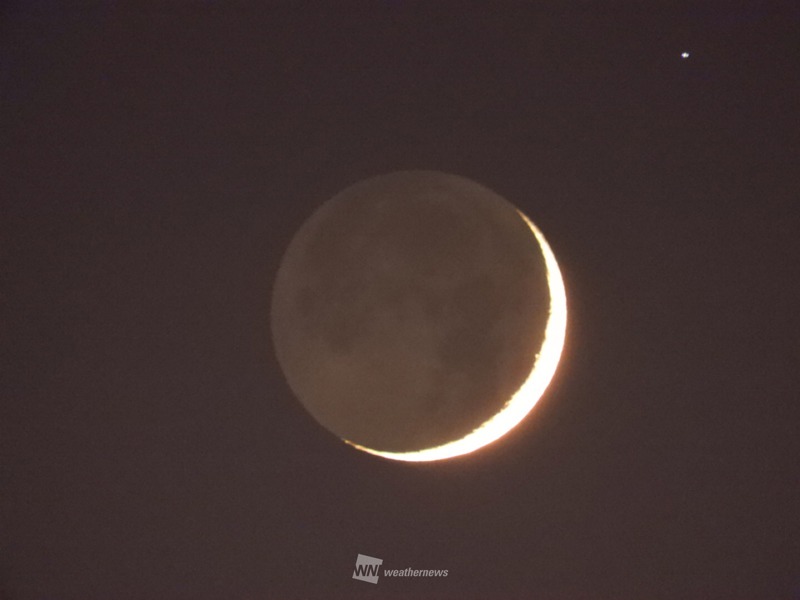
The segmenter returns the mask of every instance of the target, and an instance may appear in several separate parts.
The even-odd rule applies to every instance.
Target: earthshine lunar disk
[[[355,448],[387,458],[406,461],[434,461],[470,453],[500,438],[524,419],[545,391],[556,370],[566,337],[566,292],[556,260],[544,236],[526,216],[494,192],[466,178],[432,171],[405,171],[375,177],[350,186],[321,206],[298,230],[283,257],[272,289],[271,326],[277,359],[294,394],[320,424]]]

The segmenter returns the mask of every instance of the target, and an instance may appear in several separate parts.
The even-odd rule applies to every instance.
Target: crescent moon
[[[415,462],[443,460],[472,452],[504,436],[525,418],[541,397],[555,373],[565,341],[567,313],[565,288],[557,262],[545,237],[527,216],[489,189],[462,177],[429,171],[407,171],[378,176],[350,186],[323,205],[299,228],[280,263],[273,290],[271,325],[276,356],[292,391],[317,421],[352,447],[387,459]]]
[[[547,268],[547,279],[550,295],[550,309],[542,345],[527,379],[500,412],[463,438],[446,444],[414,452],[393,453],[381,451],[362,446],[348,440],[343,440],[362,451],[388,459],[413,462],[422,462],[443,460],[471,453],[501,438],[519,424],[535,406],[549,385],[556,371],[565,343],[567,316],[567,306],[565,286],[556,258],[544,236],[528,217],[518,210],[520,216],[530,229],[540,248]]]

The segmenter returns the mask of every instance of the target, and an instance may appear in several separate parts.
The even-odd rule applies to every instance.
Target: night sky
[[[343,5],[213,2],[97,3],[7,2],[0,25],[0,598],[5,600],[405,598],[512,599],[794,599],[800,597],[800,218],[800,9],[795,2],[637,3],[616,2],[438,3],[377,1]],[[293,397],[276,362],[269,329],[270,293],[280,259],[295,231],[320,204],[356,180],[401,169],[439,170],[476,180],[516,204],[543,230],[560,262],[570,303],[566,348],[552,385],[527,420],[496,444],[457,460],[415,465],[383,460],[352,449],[319,426]],[[381,579],[377,585],[351,579],[358,553],[383,559],[385,568],[448,569],[448,577]]]

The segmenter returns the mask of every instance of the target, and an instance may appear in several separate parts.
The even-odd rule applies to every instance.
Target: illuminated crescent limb
[[[528,378],[498,413],[461,439],[435,447],[411,452],[382,452],[344,440],[349,444],[363,451],[389,459],[414,462],[436,461],[470,453],[495,441],[507,433],[522,421],[533,408],[541,397],[554,376],[565,342],[567,311],[565,287],[555,256],[542,233],[523,213],[517,211],[535,236],[545,260],[550,298],[549,314],[543,342]]]

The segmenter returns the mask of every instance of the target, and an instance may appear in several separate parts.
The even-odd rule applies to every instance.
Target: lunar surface
[[[517,424],[535,404],[552,377],[563,346],[566,315],[564,289],[555,259],[542,234],[513,205],[483,186],[461,177],[431,171],[407,171],[374,177],[345,189],[320,207],[298,230],[282,259],[273,288],[271,325],[276,356],[290,387],[309,413],[325,428],[360,449],[391,458],[406,460],[434,460],[467,453],[497,439]]]

